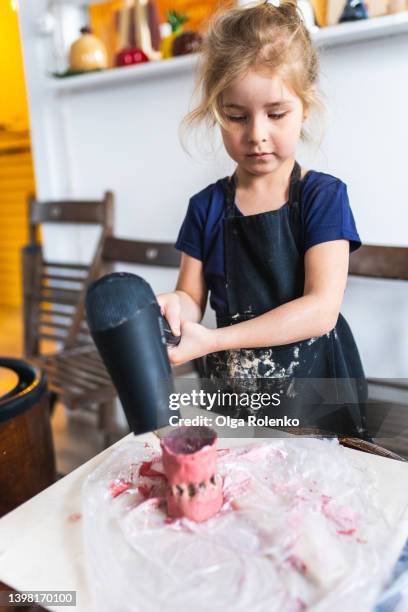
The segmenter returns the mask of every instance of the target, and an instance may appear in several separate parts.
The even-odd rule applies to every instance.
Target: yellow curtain
[[[0,96],[0,306],[19,306],[21,302],[21,284],[20,249],[26,242],[28,233],[26,200],[29,193],[34,191],[34,179],[29,136],[29,118],[17,16],[15,4],[10,0],[0,0],[0,88],[2,92]]]

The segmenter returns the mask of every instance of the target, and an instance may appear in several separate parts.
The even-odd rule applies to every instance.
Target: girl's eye
[[[285,112],[281,113],[271,113],[267,116],[272,119],[277,120],[281,119],[286,116],[287,113]]]
[[[241,122],[245,121],[246,117],[244,116],[227,116],[227,119],[230,121],[237,122]]]
[[[246,121],[246,116],[228,115],[226,117],[228,121],[242,123]],[[271,119],[275,120],[279,120],[285,117],[287,113],[287,111],[279,113],[269,113],[268,116]]]

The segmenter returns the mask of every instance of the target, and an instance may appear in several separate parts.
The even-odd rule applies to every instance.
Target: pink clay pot
[[[166,497],[168,514],[170,517],[177,518],[185,517],[196,522],[201,522],[210,518],[217,513],[223,503],[222,486],[222,480],[216,470],[216,446],[217,436],[214,430],[208,427],[178,427],[161,440],[163,466],[168,481],[169,489]]]

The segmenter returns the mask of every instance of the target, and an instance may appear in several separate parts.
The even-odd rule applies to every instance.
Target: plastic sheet
[[[408,608],[408,539],[398,561],[395,566],[391,576],[375,608],[374,612],[407,612]]]
[[[91,588],[97,611],[203,611],[292,612],[306,609],[316,611],[372,610],[390,570],[383,562],[391,535],[391,529],[377,503],[375,471],[355,466],[343,448],[335,441],[307,439],[275,440],[232,449],[218,449],[218,470],[223,478],[224,505],[217,515],[205,523],[197,524],[185,519],[172,520],[167,517],[164,501],[166,483],[159,450],[135,439],[121,445],[85,482],[83,491],[85,548]]]

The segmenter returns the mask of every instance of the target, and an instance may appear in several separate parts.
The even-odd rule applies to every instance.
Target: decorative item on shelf
[[[71,46],[69,54],[69,73],[77,73],[105,69],[108,67],[108,57],[106,48],[104,44],[99,38],[94,35],[89,27],[84,27],[80,29],[81,35]]]
[[[365,4],[364,0],[347,0],[344,8],[339,20],[339,23],[361,20],[366,19],[369,17],[366,4]]]
[[[151,37],[151,44],[154,51],[160,52],[161,35],[160,32],[160,21],[158,8],[156,0],[149,0],[147,4],[147,19]]]
[[[169,11],[174,10],[180,13],[188,15],[188,28],[197,32],[202,32],[206,30],[213,15],[217,12],[235,8],[238,4],[238,0],[157,0],[161,23],[165,22]]]
[[[121,67],[143,63],[150,61],[145,53],[141,49],[133,47],[134,48],[124,48],[117,54],[116,59],[116,66]]]
[[[159,50],[160,42],[160,32],[157,7],[155,0],[126,0],[125,6],[120,10],[118,15],[119,37],[118,51],[115,62],[116,66],[125,66],[160,59],[161,55]]]
[[[191,31],[193,30],[189,30],[182,33],[175,37],[172,43],[172,56],[179,56],[197,52],[199,51],[202,43],[202,36],[197,32]]]
[[[341,8],[339,10],[335,23],[337,23],[341,12],[344,6],[344,0],[341,2],[341,0],[310,0],[312,5],[315,17],[316,22],[319,27],[324,27],[329,25],[328,19],[328,15],[330,11],[330,7],[333,2],[341,3]]]
[[[326,8],[325,12],[324,23],[319,25],[330,26],[337,25],[344,9],[345,4],[345,0],[327,0]],[[314,3],[317,0],[313,0]]]
[[[160,59],[161,56],[159,51],[154,49],[152,42],[152,34],[149,25],[149,4],[152,4],[152,0],[134,0],[134,23],[135,43],[136,47],[142,49],[151,60]],[[150,14],[151,16],[153,11],[152,10]]]
[[[162,58],[165,59],[172,57],[173,49],[173,43],[176,37],[182,34],[184,24],[188,21],[188,17],[185,15],[173,10],[169,10],[167,14],[167,18],[171,28],[171,33],[164,37],[161,43],[161,50]]]

